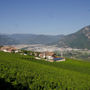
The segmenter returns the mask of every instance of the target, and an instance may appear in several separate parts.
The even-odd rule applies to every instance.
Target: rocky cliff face
[[[84,35],[89,39],[90,39],[90,26],[87,26],[85,27],[81,30]]]

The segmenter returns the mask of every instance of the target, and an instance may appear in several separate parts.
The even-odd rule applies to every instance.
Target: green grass
[[[41,60],[35,60],[33,56],[26,56],[17,54],[13,54],[9,53],[0,52],[0,87],[6,88],[2,86],[5,85],[7,86],[7,90],[12,90],[12,88],[16,90],[90,90],[90,63],[88,62],[74,60],[68,59],[64,62],[53,62],[53,63]],[[2,79],[4,80],[2,83]],[[7,85],[8,82],[8,87]]]

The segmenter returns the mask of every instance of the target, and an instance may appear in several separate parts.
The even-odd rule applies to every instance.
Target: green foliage
[[[5,85],[8,90],[89,90],[90,88],[90,63],[81,61],[79,61],[68,59],[64,62],[52,62],[54,63],[44,61],[42,60],[35,60],[33,56],[26,56],[18,54],[12,53],[8,53],[0,52],[0,87],[4,88],[3,90],[6,88],[2,86]]]
[[[2,46],[1,44],[0,48],[4,47]]]

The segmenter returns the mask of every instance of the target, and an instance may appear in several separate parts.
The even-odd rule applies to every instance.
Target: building
[[[18,51],[19,50],[14,47],[8,46],[4,46],[0,48],[1,51],[8,52],[13,52],[17,53]]]
[[[41,52],[39,55],[40,58],[49,59],[53,59],[53,57],[54,53],[52,52]]]

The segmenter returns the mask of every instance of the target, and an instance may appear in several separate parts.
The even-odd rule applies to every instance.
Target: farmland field
[[[33,56],[26,56],[18,54],[10,53],[8,53],[0,52],[0,88],[2,88],[2,90],[90,90],[90,62],[80,61],[68,59],[67,58],[65,62],[49,62],[41,60],[35,60]]]

